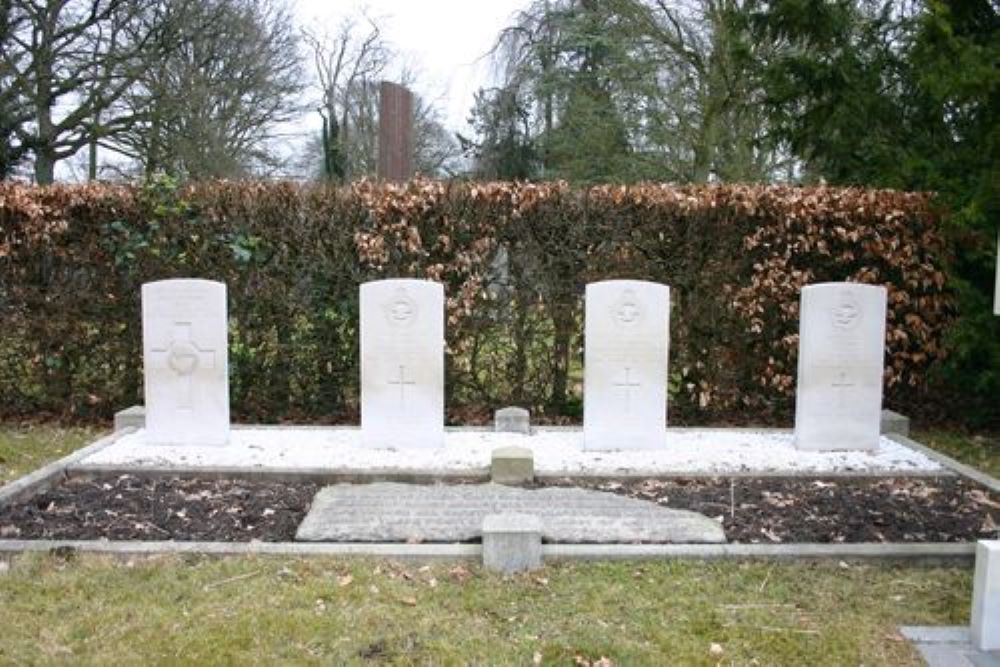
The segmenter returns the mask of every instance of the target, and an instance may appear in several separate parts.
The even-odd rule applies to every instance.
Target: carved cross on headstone
[[[846,371],[841,370],[837,379],[830,385],[837,389],[838,401],[838,406],[843,408],[845,404],[845,392],[856,385],[854,381],[848,380]]]
[[[625,411],[630,413],[630,397],[632,388],[641,386],[640,383],[632,381],[630,377],[630,368],[626,367],[624,370],[625,378],[623,382],[615,382],[614,386],[622,388],[624,392],[625,406]]]
[[[193,407],[193,376],[199,368],[214,368],[216,361],[216,350],[200,348],[191,337],[192,324],[188,322],[177,322],[173,325],[170,342],[164,347],[151,348],[151,352],[180,378],[184,380],[184,389],[178,395],[178,408],[189,409]]]
[[[408,385],[416,385],[415,381],[405,379],[405,365],[400,365],[398,379],[389,381],[389,384],[394,385],[398,385],[400,390],[400,396],[399,398],[401,407],[405,406],[405,387]]]

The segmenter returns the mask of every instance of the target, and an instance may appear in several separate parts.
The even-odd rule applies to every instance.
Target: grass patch
[[[969,434],[951,430],[924,430],[913,435],[916,440],[994,477],[1000,477],[1000,434],[996,433]]]
[[[437,564],[422,567],[357,559],[229,558],[165,557],[128,563],[94,555],[64,560],[54,556],[28,554],[0,579],[0,663],[61,662],[146,664],[151,662],[218,663],[431,664],[575,664],[607,657],[615,664],[766,664],[770,665],[921,664],[895,631],[898,624],[966,624],[971,581],[968,570],[800,564],[674,562],[553,564],[534,574],[505,579],[471,565]]]
[[[88,444],[97,438],[99,430],[90,428],[67,428],[43,425],[0,425],[0,486]]]

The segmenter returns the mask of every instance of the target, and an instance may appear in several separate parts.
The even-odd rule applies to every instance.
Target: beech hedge
[[[884,285],[889,291],[885,375],[886,404],[912,413],[934,392],[927,373],[944,355],[943,334],[954,315],[944,273],[946,248],[939,234],[939,218],[929,194],[827,187],[638,185],[572,188],[563,183],[476,183],[417,180],[397,185],[363,181],[341,188],[280,182],[217,182],[178,187],[165,178],[142,185],[30,186],[0,183],[0,416],[52,415],[102,420],[142,396],[140,286],[147,281],[175,277],[199,277],[226,282],[229,288],[231,397],[234,418],[247,421],[352,422],[358,413],[358,284],[392,276],[443,281],[447,297],[446,401],[451,422],[482,422],[498,406],[521,404],[549,421],[570,421],[581,416],[583,290],[588,281],[627,277],[671,285],[670,414],[671,423],[788,422],[794,402],[799,288],[813,282],[852,281]]]

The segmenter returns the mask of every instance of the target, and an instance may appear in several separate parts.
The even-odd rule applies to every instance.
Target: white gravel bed
[[[536,473],[544,474],[651,475],[694,473],[829,473],[874,472],[899,473],[944,470],[935,460],[882,436],[878,452],[808,452],[795,449],[791,432],[709,429],[685,429],[669,430],[662,449],[630,451],[583,451],[581,429],[540,429],[530,436],[471,429],[447,430],[443,449],[362,449],[359,428],[282,428],[234,427],[229,445],[213,447],[147,445],[143,430],[127,434],[110,446],[83,459],[79,464],[147,467],[206,468],[240,468],[260,470],[324,469],[334,471],[483,472],[489,465],[493,448],[515,445],[529,448],[534,451]]]

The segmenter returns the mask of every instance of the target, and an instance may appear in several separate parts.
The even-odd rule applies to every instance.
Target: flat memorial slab
[[[296,539],[300,541],[367,542],[460,542],[482,537],[483,519],[490,514],[511,513],[534,515],[540,520],[542,541],[577,543],[724,543],[725,535],[720,523],[695,512],[671,509],[652,503],[606,493],[575,488],[522,489],[493,484],[477,485],[410,485],[390,483],[363,485],[338,484],[324,488],[315,497],[309,512],[297,531]]]
[[[496,433],[483,429],[446,429],[442,449],[373,449],[362,447],[360,428],[352,427],[233,427],[228,447],[166,446],[149,443],[142,430],[124,435],[111,445],[83,459],[76,468],[162,468],[190,471],[218,469],[261,472],[274,471],[324,471],[342,473],[370,473],[487,474],[495,448],[514,446],[532,449],[536,475],[615,475],[756,474],[912,474],[946,472],[943,467],[923,454],[883,436],[876,452],[849,451],[821,452],[795,449],[792,431],[721,429],[668,429],[662,446],[652,450],[584,451],[582,429],[540,428],[531,435]]]

